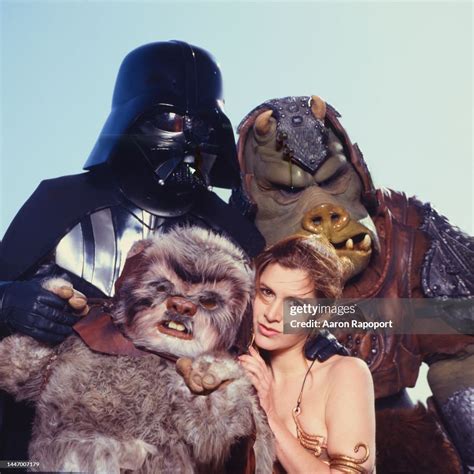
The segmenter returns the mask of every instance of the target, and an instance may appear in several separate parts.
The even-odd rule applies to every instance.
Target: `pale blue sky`
[[[460,227],[472,233],[472,7],[471,2],[290,2],[141,2],[1,1],[1,89],[0,236],[18,209],[42,179],[80,172],[109,111],[114,81],[120,62],[129,51],[142,44],[158,40],[181,39],[208,49],[216,56],[223,69],[227,112],[235,126],[250,109],[266,99],[290,95],[320,95],[340,111],[351,138],[359,143],[377,183],[430,201]],[[422,378],[415,396],[423,397],[427,390]]]
[[[185,40],[208,49],[218,58],[223,70],[227,111],[234,125],[254,106],[269,98],[288,95],[319,94],[338,109],[353,141],[359,142],[377,183],[431,201],[454,222],[472,232],[472,6],[470,2],[330,2],[212,2],[90,2],[42,1],[28,2],[4,0],[1,4],[2,25],[1,48],[1,195],[0,234],[41,179],[80,172],[108,113],[115,77],[120,63],[127,52],[144,43],[175,38]]]

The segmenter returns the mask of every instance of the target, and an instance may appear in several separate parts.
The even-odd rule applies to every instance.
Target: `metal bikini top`
[[[356,458],[340,454],[330,456],[327,450],[327,442],[325,436],[310,434],[304,431],[298,418],[301,413],[301,404],[303,391],[306,379],[316,359],[314,359],[310,365],[304,377],[300,392],[297,401],[296,407],[292,410],[292,414],[296,427],[298,442],[306,449],[312,452],[316,457],[320,457],[324,449],[328,461],[321,459],[321,461],[333,468],[349,474],[370,474],[365,468],[361,466],[369,457],[370,453],[368,445],[364,443],[358,443],[354,448],[354,453],[357,453],[361,447],[365,449],[365,454],[360,458]]]
[[[300,399],[292,414],[296,427],[298,440],[303,447],[311,452],[318,458],[324,450],[328,460],[320,459],[331,468],[338,469],[344,473],[353,474],[369,474],[369,471],[360,465],[366,461],[369,457],[370,453],[368,445],[364,443],[359,443],[354,447],[354,452],[357,453],[361,447],[366,451],[362,458],[356,458],[340,454],[330,456],[327,452],[327,442],[324,436],[310,434],[304,431],[297,417],[301,414]]]

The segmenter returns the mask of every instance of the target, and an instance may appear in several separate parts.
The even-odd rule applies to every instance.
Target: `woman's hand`
[[[252,347],[249,348],[249,354],[239,356],[239,360],[257,391],[260,403],[268,418],[274,415],[274,406],[272,394],[272,382],[273,384],[272,373],[258,352]]]
[[[254,348],[250,348],[249,353],[238,357],[241,364],[257,391],[260,403],[267,416],[269,425],[274,435],[277,458],[283,466],[286,472],[293,474],[308,473],[329,474],[330,470],[328,466],[303,447],[298,440],[278,417],[274,405],[272,394],[273,377],[270,369],[260,355]]]

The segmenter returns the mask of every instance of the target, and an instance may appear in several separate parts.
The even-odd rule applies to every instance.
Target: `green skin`
[[[272,244],[291,235],[300,234],[308,235],[319,233],[335,246],[339,256],[350,260],[352,265],[346,275],[346,281],[364,270],[369,263],[371,251],[381,248],[374,224],[361,200],[362,183],[358,175],[344,154],[343,146],[339,139],[331,132],[328,146],[330,153],[328,158],[313,175],[285,159],[282,151],[278,149],[276,137],[276,121],[271,116],[269,132],[262,136],[258,134],[254,128],[248,131],[244,148],[245,186],[248,193],[257,206],[256,225],[265,238],[268,244]],[[465,352],[431,365],[428,374],[428,380],[435,399],[441,406],[455,391],[474,385],[474,345],[468,347]],[[333,205],[344,209],[350,218],[349,223],[342,228],[338,228],[329,221],[316,228],[310,229],[306,226],[304,217],[322,205]],[[372,249],[368,252],[351,251],[338,249],[338,244],[362,232],[368,232],[372,240]]]
[[[279,150],[276,138],[276,120],[270,117],[270,131],[262,137],[254,129],[248,132],[244,150],[245,170],[249,176],[246,182],[247,191],[257,206],[256,225],[269,245],[293,234],[319,234],[335,246],[340,257],[345,257],[350,260],[352,268],[347,275],[348,279],[364,270],[369,263],[371,251],[379,249],[379,241],[374,224],[361,200],[362,182],[345,155],[342,144],[331,131],[328,146],[330,153],[328,158],[312,176],[296,164],[284,159],[283,151]],[[311,227],[304,223],[304,217],[311,213],[321,205],[334,206],[343,210],[349,217],[348,223],[341,228],[328,220],[323,220],[318,227]],[[340,248],[349,238],[366,233],[370,235],[372,242],[372,249],[363,252],[356,247],[352,250],[344,250]]]

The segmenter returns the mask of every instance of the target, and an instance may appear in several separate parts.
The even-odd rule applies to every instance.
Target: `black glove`
[[[48,343],[60,343],[73,332],[72,327],[80,318],[72,314],[67,302],[51,292],[46,290],[36,281],[17,281],[13,282],[0,282],[0,323],[15,331],[28,335],[40,341]]]

